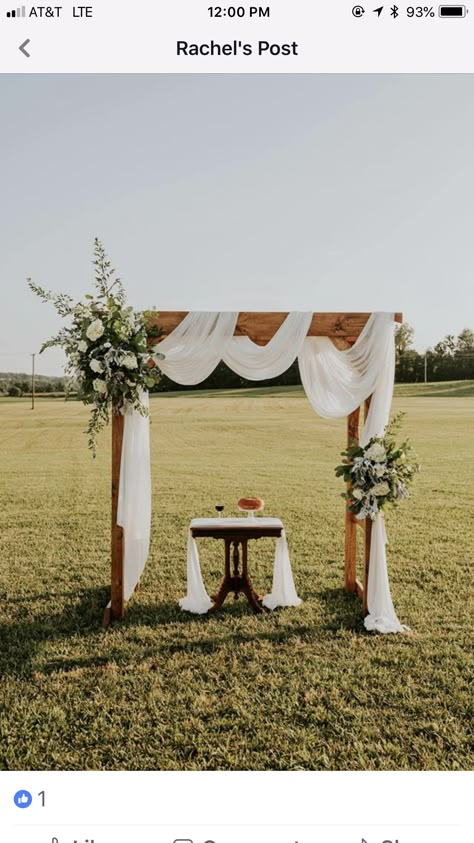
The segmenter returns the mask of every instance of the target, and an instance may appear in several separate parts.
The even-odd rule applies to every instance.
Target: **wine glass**
[[[222,517],[222,513],[224,509],[224,505],[223,503],[219,503],[215,505],[215,508],[218,513],[218,517],[220,518]]]

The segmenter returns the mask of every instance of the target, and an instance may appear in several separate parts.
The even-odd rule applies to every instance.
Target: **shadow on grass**
[[[166,628],[170,632],[174,627],[206,624],[209,620],[209,615],[197,616],[181,611],[177,603],[170,601],[151,606],[137,605],[131,602],[124,620],[110,625],[108,632],[104,632],[101,625],[104,610],[109,598],[108,586],[54,593],[43,593],[14,598],[9,601],[14,616],[10,623],[0,623],[0,676],[28,677],[37,672],[45,674],[61,670],[70,670],[91,667],[102,667],[111,662],[124,663],[117,638],[110,638],[110,652],[104,656],[99,656],[53,659],[38,669],[36,664],[38,653],[44,644],[61,642],[76,638],[82,641],[116,632],[129,634],[134,627]],[[55,612],[42,611],[34,606],[48,600],[49,606],[45,610],[53,606],[56,600],[62,607]],[[153,645],[149,652],[171,653],[180,648]],[[145,658],[149,655],[147,643],[137,639],[134,643],[141,647],[140,655]],[[238,612],[242,616],[244,612],[242,606]]]
[[[328,631],[336,631],[342,629],[359,633],[366,631],[363,624],[362,605],[360,600],[355,593],[347,592],[343,587],[337,588],[327,588],[318,592],[313,596],[319,600],[323,607],[325,616],[322,628]]]
[[[41,645],[46,642],[57,641],[77,636],[81,637],[100,633],[103,610],[108,600],[109,588],[93,588],[55,594],[42,594],[9,600],[9,605],[16,606],[15,619],[8,623],[0,623],[0,676],[11,675],[30,675],[34,670],[35,658]],[[55,600],[67,602],[61,609],[51,614],[34,614],[30,605],[47,599],[52,604]],[[22,606],[25,606],[24,618],[17,619]]]
[[[341,588],[329,588],[307,595],[305,599],[318,601],[323,608],[323,617],[312,623],[301,623],[297,610],[288,608],[255,616],[244,599],[237,601],[229,600],[217,615],[195,615],[181,611],[175,601],[149,605],[131,603],[124,620],[110,626],[110,633],[121,632],[126,636],[127,649],[122,652],[121,641],[111,635],[109,651],[104,655],[99,655],[53,658],[40,667],[35,666],[41,645],[76,638],[81,639],[103,635],[101,625],[102,613],[108,599],[108,588],[93,588],[52,595],[44,594],[13,600],[18,605],[57,598],[66,601],[61,611],[48,615],[42,614],[0,625],[0,675],[22,677],[30,676],[36,672],[44,674],[94,668],[103,668],[112,663],[124,668],[130,663],[136,664],[136,649],[133,658],[128,650],[130,645],[140,649],[140,660],[172,657],[177,652],[211,656],[223,649],[258,643],[286,645],[297,638],[302,639],[309,645],[325,635],[343,630],[358,633],[364,632],[360,602],[354,594],[347,593]],[[166,628],[166,632],[172,639],[173,627],[176,628],[176,639],[167,641],[143,639],[137,630]],[[250,621],[252,628],[229,629],[228,621]],[[187,639],[178,631],[185,626],[199,636]],[[222,620],[222,626],[213,634],[217,620]],[[256,627],[261,618],[262,626]]]

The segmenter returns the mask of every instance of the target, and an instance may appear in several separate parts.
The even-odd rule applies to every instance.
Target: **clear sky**
[[[182,75],[167,76],[7,75],[0,76],[1,133],[0,228],[0,371],[29,370],[29,355],[60,325],[57,316],[30,293],[24,279],[29,275],[44,286],[81,297],[90,287],[93,238],[101,237],[128,289],[130,303],[138,308],[224,310],[402,310],[416,332],[416,347],[421,350],[446,335],[474,325],[474,76],[452,75]],[[47,351],[36,367],[41,373],[60,373],[60,354]]]

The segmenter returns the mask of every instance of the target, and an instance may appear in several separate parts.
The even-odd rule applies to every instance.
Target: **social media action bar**
[[[368,823],[366,827],[338,826],[283,827],[277,826],[235,826],[229,827],[217,826],[202,827],[124,826],[31,826],[17,827],[14,839],[15,843],[242,843],[242,839],[249,843],[461,843],[460,829],[456,826],[386,826],[371,827]]]

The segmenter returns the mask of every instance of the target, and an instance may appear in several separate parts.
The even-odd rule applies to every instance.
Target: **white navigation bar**
[[[261,4],[244,2],[240,5],[213,5],[210,0],[140,0],[139,4],[118,0],[97,0],[87,5],[70,4],[50,6],[22,5],[14,8],[10,0],[5,0],[0,13],[0,72],[107,72],[228,73],[385,72],[474,72],[474,5],[409,5],[406,1],[381,5],[377,2],[356,4],[351,0],[270,0]],[[28,56],[20,47],[28,40]]]

